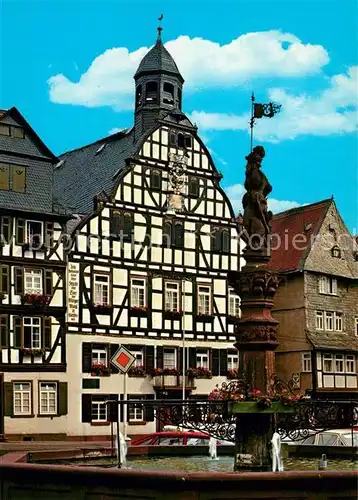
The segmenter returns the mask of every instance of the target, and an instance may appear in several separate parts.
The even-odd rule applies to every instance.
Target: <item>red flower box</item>
[[[48,305],[51,299],[51,295],[37,294],[32,294],[26,293],[21,296],[21,301],[22,305],[26,305],[25,304],[29,305],[40,306],[44,306]]]

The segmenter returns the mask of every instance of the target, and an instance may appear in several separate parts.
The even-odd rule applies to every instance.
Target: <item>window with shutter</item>
[[[222,234],[221,230],[217,227],[215,227],[212,229],[211,236],[211,247],[212,251],[217,252],[221,251]]]
[[[16,192],[23,193],[25,192],[26,188],[26,167],[22,166],[14,165],[12,167],[12,190]]]
[[[67,415],[68,409],[67,410],[68,400],[68,393],[67,382],[59,382],[58,385],[58,415]]]
[[[15,348],[19,348],[23,347],[23,331],[22,318],[18,316],[14,316],[16,317],[13,317],[14,340],[14,346]]]
[[[228,369],[230,369],[228,363],[228,353],[227,349],[220,349],[220,375],[222,376],[226,376],[227,374]]]
[[[154,407],[149,405],[146,405],[144,409],[144,420],[147,422],[153,422],[154,420]],[[151,400],[154,400],[154,395],[147,395],[146,394],[145,399],[149,401]]]
[[[161,346],[157,346],[157,350],[156,355],[157,353],[156,366],[158,368],[163,368],[164,350],[165,349]]]
[[[127,241],[131,240],[134,227],[133,226],[133,214],[129,213],[124,213],[122,217],[123,217],[123,224],[122,222],[123,230],[123,240]]]
[[[23,269],[19,267],[15,267],[14,270],[15,290],[15,295],[20,295],[24,293],[24,286],[23,273]]]
[[[217,376],[220,374],[219,359],[220,352],[219,349],[212,349],[211,354],[211,365],[212,375]],[[207,368],[209,368],[209,366],[204,366]]]
[[[145,368],[147,372],[153,369],[154,367],[154,346],[145,346]]]
[[[166,221],[164,224],[163,231],[162,244],[167,247],[170,247],[172,243],[172,225],[170,222]]]
[[[2,216],[0,219],[0,236],[1,240],[5,243],[10,243],[10,242],[12,238],[12,217],[8,216]]]
[[[195,177],[191,176],[189,178],[189,187],[188,192],[189,190],[189,196],[198,197],[199,195],[199,179]]]
[[[183,223],[175,223],[174,230],[174,243],[176,247],[183,247],[184,243],[184,227]]]
[[[25,242],[25,220],[21,219],[16,219],[16,244],[19,245],[23,245]]]
[[[12,417],[13,415],[13,383],[11,382],[5,382],[4,385],[4,416]]]
[[[10,188],[10,176],[9,165],[5,163],[0,163],[0,190],[9,190]]]
[[[5,265],[0,265],[0,293],[7,294],[9,293],[9,266]]]
[[[110,355],[110,359],[112,358],[118,349],[119,348],[119,344],[110,344],[109,349]],[[109,365],[112,373],[117,373],[120,371],[114,365],[110,363]]]
[[[110,230],[111,236],[117,238],[120,236],[121,230],[121,212],[117,210],[112,210],[111,215],[110,226]]]
[[[43,347],[46,349],[50,349],[52,345],[51,325],[51,318],[49,317],[43,317],[43,338],[42,343],[43,341]]]
[[[82,422],[84,423],[88,422],[89,423],[91,422],[92,396],[91,394],[82,394]]]
[[[82,344],[82,371],[83,373],[87,373],[91,372],[92,360],[92,344],[90,343],[85,342],[83,343]]]
[[[222,233],[222,251],[227,253],[228,252],[230,251],[230,242],[229,233],[227,230],[223,230]]]
[[[53,288],[52,289],[53,271],[50,269],[46,269],[44,273],[45,275],[44,283],[45,285],[45,294],[51,296],[52,296]]]
[[[48,248],[52,248],[53,244],[54,230],[54,223],[52,222],[45,222],[45,239],[44,237],[45,246]]]
[[[58,388],[56,382],[40,382],[39,387],[39,406],[41,415],[56,415],[58,412]]]
[[[8,328],[9,320],[8,315],[0,315],[0,347],[3,348],[7,347],[8,345],[9,332]]]
[[[156,170],[151,170],[150,179],[151,185],[151,189],[155,190],[159,190],[161,187],[161,175],[160,171]]]

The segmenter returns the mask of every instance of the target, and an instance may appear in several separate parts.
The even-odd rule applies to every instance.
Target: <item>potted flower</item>
[[[237,379],[239,378],[239,374],[238,369],[232,369],[227,372],[227,378],[230,380]]]
[[[180,320],[183,314],[183,313],[182,309],[176,310],[171,310],[167,309],[169,310],[165,310],[164,314],[164,318],[167,319],[176,320]]]
[[[93,306],[95,310],[98,314],[102,314],[110,312],[112,308],[110,304],[106,303],[96,302],[93,305]]]
[[[196,376],[196,378],[207,379],[211,379],[212,377],[212,373],[210,369],[203,367],[199,367],[195,370],[197,371]]]
[[[213,321],[214,317],[212,314],[200,313],[199,312],[196,316],[197,321],[203,322],[205,323],[209,323]]]
[[[163,369],[161,368],[154,368],[150,370],[149,374],[153,379],[155,388],[156,387],[161,387],[163,384]]]
[[[128,374],[131,377],[146,377],[146,373],[145,369],[143,365],[139,365],[141,366],[133,366],[129,369]]]
[[[94,376],[109,376],[111,373],[111,369],[103,363],[99,362],[94,362],[96,363],[92,363],[91,371],[91,375]]]
[[[186,371],[186,375],[188,378],[188,380],[192,380],[196,378],[197,374],[197,369],[195,368],[188,368]]]
[[[43,307],[49,304],[51,297],[50,295],[39,294],[33,293],[26,293],[21,295],[21,304],[23,305],[27,305],[38,306]]]
[[[31,356],[29,355],[37,356],[41,356],[47,351],[43,348],[32,348],[22,347],[20,350],[21,353],[25,356]]]
[[[132,306],[130,309],[130,314],[133,316],[146,317],[148,314],[149,310],[148,306]]]

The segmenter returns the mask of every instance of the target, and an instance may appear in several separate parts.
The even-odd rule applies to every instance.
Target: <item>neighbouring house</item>
[[[52,434],[65,434],[67,426],[67,400],[65,326],[66,298],[66,264],[62,246],[59,242],[60,235],[69,217],[53,200],[53,166],[59,161],[42,141],[17,109],[13,108],[0,112],[0,436],[6,435],[11,438]]]
[[[357,391],[358,303],[358,247],[357,242],[348,231],[332,198],[283,212],[274,216],[272,226],[273,234],[271,267],[283,275],[283,283],[276,294],[273,312],[274,317],[280,321],[278,339],[280,344],[276,352],[276,365],[279,378],[288,380],[294,378],[296,386],[300,386],[302,392],[313,391],[321,397],[349,397]]]

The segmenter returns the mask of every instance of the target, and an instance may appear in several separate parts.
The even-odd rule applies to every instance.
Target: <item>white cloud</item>
[[[255,132],[255,139],[272,142],[278,142],[285,139],[293,139],[300,135],[310,135],[323,136],[353,132],[357,130],[358,125],[357,66],[353,66],[348,69],[346,74],[333,75],[330,79],[328,88],[317,95],[313,96],[305,94],[293,95],[280,88],[269,89],[268,99],[282,104],[282,111],[272,119],[264,118],[256,121]],[[193,111],[190,118],[196,122],[200,129],[207,130],[248,130],[249,115],[237,115],[217,113],[206,113],[202,111]]]
[[[241,184],[237,184],[224,188],[233,206],[235,214],[239,212],[243,213],[242,198],[245,192],[245,187]],[[274,213],[282,212],[283,211],[300,206],[299,202],[293,201],[283,200],[279,200],[272,198],[268,198],[268,208]]]
[[[292,34],[273,30],[262,32],[256,32],[244,34],[224,45],[201,38],[191,38],[187,36],[180,36],[175,40],[169,41],[165,45],[174,58],[186,82],[187,92],[210,87],[239,85],[250,79],[261,77],[300,77],[317,73],[330,61],[327,51],[320,45],[305,44]],[[84,105],[88,107],[111,106],[117,110],[130,109],[133,105],[133,91],[134,87],[133,76],[141,60],[149,49],[144,46],[130,53],[126,47],[109,49],[94,59],[87,71],[82,74],[78,82],[73,82],[61,73],[53,76],[48,79],[51,101],[64,104]]]

